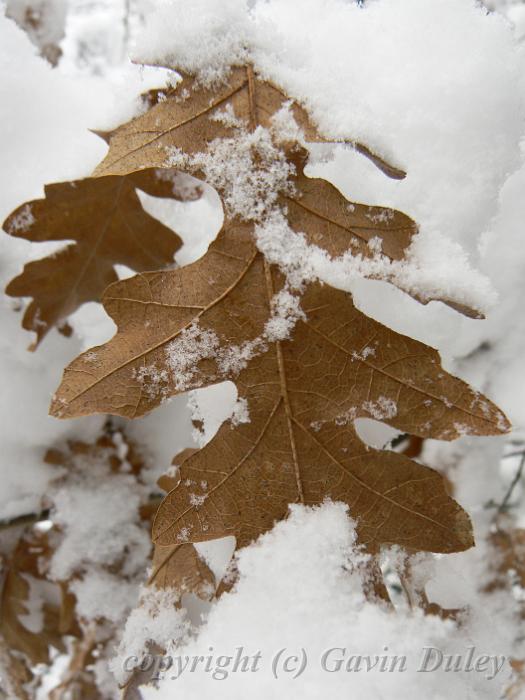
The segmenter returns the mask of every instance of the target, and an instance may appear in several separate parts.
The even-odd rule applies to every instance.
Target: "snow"
[[[248,403],[246,399],[241,397],[237,399],[232,413],[231,418],[232,427],[237,427],[238,425],[245,424],[250,422],[249,408]]]
[[[289,290],[285,288],[275,295],[271,299],[272,314],[270,318],[266,323],[264,329],[264,338],[269,342],[281,341],[291,337],[294,328],[298,320],[305,320],[306,317],[300,306],[300,297],[296,295],[291,294]]]
[[[189,387],[198,371],[197,366],[198,362],[204,359],[215,357],[219,346],[219,339],[214,331],[200,328],[196,322],[187,328],[183,329],[176,339],[170,342],[166,348],[167,363],[173,376],[176,388],[182,391]]]
[[[232,218],[238,217],[247,221],[259,221],[271,211],[280,195],[290,191],[289,178],[295,169],[286,159],[285,154],[274,145],[269,130],[259,126],[254,131],[247,131],[241,127],[233,138],[216,139],[210,143],[206,152],[196,154],[190,157],[180,153],[178,149],[168,149],[166,166],[179,168],[193,172],[202,171],[208,184],[219,190],[222,195],[222,201],[227,215]]]
[[[514,43],[511,27],[497,14],[488,15],[474,0],[376,0],[363,8],[344,0],[308,1],[284,0],[256,3],[250,12],[241,0],[224,3],[213,0],[190,5],[176,1],[159,3],[148,17],[145,31],[136,38],[135,58],[165,62],[192,71],[204,71],[203,78],[210,79],[210,58],[218,80],[230,64],[244,62],[248,46],[250,58],[262,75],[275,81],[295,97],[306,102],[322,132],[334,138],[352,138],[362,142],[408,172],[406,180],[392,182],[354,151],[339,148],[337,158],[314,173],[324,173],[354,200],[395,207],[411,215],[420,225],[420,235],[413,246],[411,263],[399,271],[408,289],[419,288],[429,296],[439,290],[484,311],[496,302],[488,281],[477,272],[477,241],[497,209],[497,190],[519,162],[519,145],[525,108],[523,97],[523,50]],[[191,41],[197,35],[211,39]]]
[[[124,551],[129,550],[122,569],[124,575],[132,576],[143,570],[144,562],[148,556],[151,546],[147,531],[139,523],[139,507],[145,499],[145,490],[131,474],[113,474],[107,458],[104,462],[104,455],[93,458],[81,455],[74,458],[75,470],[69,472],[67,479],[50,493],[53,504],[53,519],[66,533],[53,555],[50,572],[54,579],[63,580],[90,567],[108,567],[121,561]]]
[[[187,670],[179,675],[166,671],[159,690],[146,689],[142,692],[147,700],[171,698],[175,692],[189,699],[223,697],[234,700],[248,696],[256,699],[269,697],[308,698],[388,697],[393,699],[422,696],[435,699],[449,697],[495,698],[510,676],[507,662],[493,680],[486,680],[490,672],[418,673],[425,647],[433,646],[448,654],[465,653],[468,646],[476,646],[478,654],[506,656],[508,644],[504,628],[476,630],[477,636],[466,630],[458,630],[451,623],[432,616],[425,617],[416,611],[410,614],[397,614],[366,600],[362,592],[362,582],[366,580],[365,557],[356,547],[354,525],[344,505],[327,503],[315,509],[292,505],[290,516],[251,546],[238,553],[237,564],[240,576],[234,592],[225,594],[211,611],[196,637],[186,641],[182,637],[175,653],[185,659],[212,654],[216,658],[234,655],[240,646],[246,656],[260,653],[259,671],[242,673],[230,671],[220,682],[202,665],[193,672]],[[368,656],[394,654],[406,656],[406,671],[383,672],[377,670],[354,672],[322,670],[321,657],[329,649],[337,649],[327,661],[346,649],[348,655]],[[286,649],[286,656],[307,654],[307,664],[304,673],[295,679],[278,667],[278,679],[272,675],[272,661],[281,649]]]
[[[362,408],[369,413],[374,419],[379,420],[391,419],[397,415],[397,405],[393,400],[381,395],[376,402],[367,401],[362,404]]]
[[[76,598],[76,609],[79,616],[84,620],[98,620],[105,619],[118,625],[122,625],[130,611],[136,606],[138,586],[136,581],[128,581],[112,574],[102,569],[95,569],[85,578],[76,579],[71,582],[70,589]]]
[[[524,5],[510,0],[487,2],[500,12],[487,13],[475,0],[367,0],[362,7],[345,0],[274,0],[245,3],[241,0],[144,1],[145,24],[133,26],[134,56],[198,71],[205,84],[224,79],[229,65],[252,59],[257,70],[304,103],[324,134],[360,140],[409,174],[404,180],[392,181],[352,148],[312,146],[308,175],[329,178],[350,200],[401,209],[421,227],[405,263],[389,263],[372,241],[373,261],[347,256],[333,260],[289,228],[275,205],[273,187],[283,190],[288,169],[263,129],[212,146],[188,165],[204,169],[212,184],[225,189],[224,209],[211,186],[197,202],[164,201],[138,192],[144,208],[179,233],[185,242],[175,260],[184,265],[202,256],[221,226],[224,213],[255,220],[257,247],[286,274],[287,287],[275,298],[263,336],[233,347],[207,329],[195,327],[170,353],[181,390],[195,379],[193,361],[218,354],[218,382],[226,372],[238,372],[271,341],[288,337],[301,314],[299,302],[305,280],[318,279],[352,292],[359,308],[386,325],[438,348],[447,369],[475,385],[503,408],[515,424],[517,440],[525,431],[523,276],[525,261],[523,238],[525,170],[522,145],[525,132]],[[103,616],[124,631],[113,669],[122,682],[124,658],[143,653],[148,640],[181,655],[233,655],[237,647],[261,652],[262,670],[255,674],[231,674],[219,683],[201,668],[143,692],[146,698],[171,698],[176,691],[188,698],[335,698],[499,698],[509,676],[507,664],[491,681],[482,673],[415,673],[423,646],[437,646],[449,655],[475,646],[479,654],[524,657],[517,611],[509,591],[482,592],[490,581],[488,533],[494,528],[495,504],[501,503],[520,461],[504,458],[513,445],[504,438],[474,439],[465,436],[449,445],[426,440],[421,461],[439,469],[454,487],[454,496],[471,514],[478,546],[458,555],[419,557],[415,572],[431,599],[447,607],[470,607],[460,626],[411,611],[398,587],[402,555],[387,551],[382,564],[396,605],[395,614],[367,601],[362,594],[363,556],[355,547],[354,526],[342,504],[327,504],[313,510],[292,506],[290,517],[238,555],[239,581],[193,629],[169,593],[148,589],[124,626],[123,618],[136,601],[150,539],[138,522],[138,506],[179,450],[208,442],[226,419],[234,427],[249,420],[250,407],[229,381],[199,391],[165,402],[156,412],[126,427],[145,451],[149,467],[142,492],[128,472],[105,478],[96,465],[70,476],[69,486],[52,494],[66,534],[52,560],[56,577],[73,575],[79,610],[87,620]],[[78,1],[67,19],[63,62],[53,71],[14,23],[0,17],[1,218],[25,201],[42,195],[43,183],[88,176],[107,148],[88,128],[110,129],[139,111],[138,92],[165,82],[167,72],[128,65],[121,3],[99,3],[97,11]],[[100,430],[103,416],[62,423],[47,417],[47,403],[65,365],[81,350],[108,338],[115,328],[98,304],[86,305],[73,317],[74,338],[50,334],[36,354],[24,352],[30,340],[10,299],[3,299],[0,377],[2,392],[0,518],[35,511],[61,471],[41,462],[46,449],[71,437],[90,442]],[[383,654],[385,645],[392,653],[407,654],[407,673],[328,673],[315,664],[327,647],[343,647],[356,654]],[[2,237],[0,274],[3,285],[48,247]],[[376,275],[427,296],[446,295],[487,312],[484,321],[469,320],[437,302],[424,307],[390,284],[363,278]],[[281,648],[308,652],[309,666],[298,680],[271,677],[271,660]],[[197,545],[219,578],[226,567],[233,544],[228,540]],[[360,419],[355,426],[365,443],[381,448],[393,435],[381,423]],[[272,134],[282,139],[298,136],[286,106],[275,118]],[[381,400],[364,407],[377,420],[394,416],[395,406]],[[510,516],[523,527],[523,482],[514,491]],[[108,572],[126,546],[126,581]],[[256,153],[264,165],[257,177],[245,177]],[[31,226],[31,213],[25,210],[18,226]],[[146,386],[159,379],[161,391],[165,377],[144,376]],[[106,656],[96,664],[105,683]],[[351,413],[337,417],[341,425],[355,420]],[[232,123],[232,114],[224,110],[219,119]],[[366,347],[360,358],[373,355],[375,347]],[[202,426],[192,428],[191,414]]]
[[[106,148],[103,141],[89,132],[89,128],[106,128],[130,117],[135,109],[137,94],[159,79],[149,74],[142,77],[138,67],[126,68],[112,84],[99,77],[68,77],[50,67],[15,23],[1,15],[0,20],[0,149],[2,156],[0,191],[0,221],[24,201],[43,196],[43,183],[79,178],[88,175],[103,156]],[[0,429],[3,456],[1,467],[0,517],[4,518],[31,512],[38,508],[41,495],[55,474],[52,468],[43,464],[43,455],[52,444],[68,436],[81,435],[87,442],[95,436],[104,420],[100,417],[90,417],[71,424],[48,418],[48,404],[65,365],[83,348],[77,338],[66,339],[56,333],[50,335],[36,353],[26,352],[32,337],[20,328],[21,312],[14,313],[15,301],[4,296],[0,309],[2,332],[0,343],[1,422]],[[47,244],[31,244],[2,235],[0,239],[0,281],[2,288],[19,272],[26,261],[50,252]],[[28,211],[20,225],[26,226],[32,222]]]
[[[222,77],[231,60],[241,62],[245,60],[247,53],[245,48],[246,24],[244,10],[246,6],[243,0],[224,0],[217,2],[206,0],[194,0],[191,5],[184,3],[175,4],[169,0],[160,0],[150,11],[145,28],[137,38],[138,47],[136,51],[145,63],[161,64],[165,61],[174,62],[183,70],[193,73],[198,71],[201,75],[204,83],[216,81]],[[188,51],[189,46],[195,47],[194,51]]]
[[[184,639],[190,630],[190,623],[186,620],[184,611],[176,608],[177,598],[173,591],[158,589],[151,587],[143,590],[139,606],[135,608],[127,619],[122,638],[117,654],[111,662],[111,668],[118,682],[122,683],[126,681],[131,666],[126,668],[126,661],[135,657],[135,663],[143,659],[148,645],[152,643],[169,651],[172,647],[172,641]]]

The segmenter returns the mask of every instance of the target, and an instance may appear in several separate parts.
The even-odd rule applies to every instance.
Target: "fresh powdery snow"
[[[87,130],[91,128],[108,128],[112,123],[128,119],[137,108],[137,94],[154,84],[151,74],[142,75],[138,67],[123,67],[112,83],[103,77],[81,76],[68,77],[53,69],[41,58],[23,31],[3,16],[3,5],[0,9],[0,151],[0,221],[24,201],[43,196],[44,183],[86,177],[105,153],[104,142]],[[68,437],[82,436],[87,442],[94,437],[104,421],[103,417],[90,417],[75,423],[58,421],[48,417],[48,406],[51,394],[58,384],[63,368],[83,348],[80,338],[66,339],[54,332],[34,354],[26,351],[32,340],[31,336],[20,328],[23,306],[16,300],[4,296],[0,306],[1,327],[0,352],[1,413],[0,438],[2,449],[0,504],[0,519],[30,512],[36,508],[54,470],[42,463],[43,454],[53,442]],[[0,238],[0,280],[2,290],[29,259],[36,259],[68,243],[31,244],[2,234]],[[84,328],[78,327],[80,337],[98,338],[111,336],[111,324],[97,305],[96,329],[89,313]],[[21,228],[30,224],[32,213],[26,208],[17,222]]]
[[[362,6],[342,0],[281,0],[253,3],[250,12],[244,0],[204,0],[190,5],[166,0],[157,4],[136,44],[135,58],[199,72],[204,82],[221,80],[230,64],[251,59],[262,76],[275,81],[307,106],[323,134],[334,139],[351,138],[361,141],[409,173],[405,182],[390,181],[357,153],[337,148],[335,159],[311,172],[327,174],[351,199],[396,207],[410,214],[420,224],[420,234],[402,271],[405,286],[431,296],[438,290],[483,310],[496,301],[488,280],[475,269],[478,258],[477,241],[497,209],[497,193],[506,176],[519,164],[519,144],[524,116],[522,50],[513,40],[511,29],[501,15],[490,15],[473,0],[375,0]]]
[[[185,629],[177,622],[172,629],[182,637],[179,646],[169,651],[173,663],[167,670],[157,661],[158,675],[162,680],[159,691],[151,689],[143,691],[146,700],[171,699],[176,694],[189,700],[216,697],[238,700],[248,697],[264,700],[274,697],[290,699],[347,698],[497,698],[494,688],[509,679],[509,667],[501,660],[509,646],[503,618],[495,627],[480,608],[475,608],[486,624],[484,634],[473,638],[470,627],[453,631],[453,624],[433,616],[394,614],[364,599],[361,586],[366,579],[366,557],[356,548],[354,526],[343,504],[327,504],[314,509],[292,506],[289,518],[238,555],[239,580],[234,593],[225,594],[209,614],[197,637],[188,640]],[[425,661],[425,647],[435,647],[455,655],[472,645],[477,645],[476,656],[497,648],[499,657],[485,673],[474,673],[462,667],[457,673],[423,672],[435,664],[434,655]],[[495,680],[486,679],[496,673]]]
[[[520,465],[515,453],[525,446],[525,248],[523,244],[525,213],[525,4],[513,0],[401,0],[135,0],[135,22],[126,28],[116,2],[91,5],[71,1],[61,63],[52,70],[13,21],[0,17],[0,138],[1,162],[0,211],[2,219],[23,202],[43,195],[43,183],[86,177],[106,153],[106,144],[87,129],[109,130],[140,111],[139,92],[165,85],[169,71],[132,65],[123,47],[126,31],[133,37],[132,59],[196,72],[207,86],[223,80],[231,65],[251,61],[262,78],[272,80],[305,106],[321,132],[331,139],[357,139],[408,174],[404,180],[391,180],[350,146],[312,146],[306,174],[329,179],[351,201],[399,209],[417,221],[419,230],[403,263],[383,259],[374,240],[372,261],[346,254],[334,260],[290,228],[275,204],[275,193],[285,190],[289,167],[265,129],[240,133],[232,140],[211,143],[207,152],[187,158],[176,151],[168,155],[172,164],[204,171],[209,183],[225,190],[223,205],[210,185],[196,201],[163,201],[138,191],[145,210],[176,231],[185,242],[175,261],[183,265],[200,258],[219,231],[224,214],[253,220],[257,247],[286,274],[286,288],[275,297],[263,334],[232,348],[212,330],[193,324],[168,347],[169,367],[146,369],[141,377],[146,391],[161,394],[169,380],[185,391],[198,379],[194,362],[214,357],[218,384],[164,402],[153,414],[126,424],[126,432],[142,446],[148,466],[141,489],[126,471],[108,477],[103,464],[72,472],[61,488],[62,469],[43,463],[45,451],[69,438],[91,443],[100,432],[104,415],[61,422],[47,417],[47,406],[64,366],[83,349],[107,340],[115,328],[98,304],[87,304],[70,319],[75,333],[69,340],[52,331],[35,354],[25,352],[32,339],[19,327],[24,304],[4,296],[1,309],[0,376],[2,391],[0,520],[35,511],[47,493],[65,533],[50,564],[57,580],[75,575],[72,587],[86,622],[104,616],[122,634],[111,669],[117,681],[126,681],[128,658],[162,646],[173,659],[152,657],[159,687],[142,690],[146,700],[180,697],[203,700],[356,698],[397,700],[467,698],[499,700],[510,681],[509,658],[525,658],[518,614],[507,594],[484,591],[492,552],[487,542],[496,504],[502,501]],[[403,564],[401,553],[387,550],[382,566],[397,610],[393,613],[363,597],[367,558],[356,546],[353,516],[342,504],[327,502],[317,508],[291,507],[290,517],[237,555],[238,584],[209,607],[193,602],[193,614],[175,608],[171,593],[144,587],[149,534],[139,523],[138,508],[178,451],[206,444],[226,419],[236,426],[250,421],[250,406],[237,392],[234,375],[273,341],[288,338],[303,314],[299,301],[305,282],[314,278],[352,292],[358,308],[390,327],[439,349],[446,368],[477,387],[500,405],[516,427],[512,438],[460,439],[450,444],[427,440],[420,460],[445,472],[472,520],[478,547],[457,555],[420,556],[413,570],[431,600],[446,608],[462,609],[460,625],[407,608],[397,573]],[[0,238],[0,275],[3,287],[30,260],[63,244],[30,244],[5,235]],[[437,301],[423,306],[392,285],[367,279],[377,274],[422,297],[447,297],[485,312],[485,320],[469,320]],[[224,572],[232,546],[231,539],[197,546],[218,577]],[[363,440],[380,448],[394,436],[372,420],[357,427]],[[459,655],[455,672],[426,672],[436,647],[445,655]],[[273,132],[296,139],[296,128],[286,107],[274,118]],[[366,408],[377,421],[393,417],[397,407],[384,396]],[[519,524],[525,528],[523,485],[518,484],[511,500]],[[94,665],[111,698],[117,697],[103,658]],[[19,231],[32,224],[31,209],[25,208],[14,225]],[[235,117],[225,108],[217,118],[233,126]],[[126,567],[126,581],[109,571],[116,564]],[[482,656],[489,657],[481,672],[471,669]],[[353,422],[354,414],[339,415],[340,425]],[[374,354],[373,345],[361,350],[361,359]],[[523,588],[514,585],[515,599],[523,598]],[[256,177],[250,173],[255,157],[259,165]]]

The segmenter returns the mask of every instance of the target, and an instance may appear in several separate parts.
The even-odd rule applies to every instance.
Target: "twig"
[[[32,524],[49,519],[50,509],[46,509],[36,513],[31,513],[18,516],[11,519],[6,519],[0,520],[0,531],[22,525]]]
[[[521,479],[525,465],[525,453],[523,451],[519,466],[509,487],[502,502],[498,508],[498,515],[508,508],[508,503],[516,486]]]

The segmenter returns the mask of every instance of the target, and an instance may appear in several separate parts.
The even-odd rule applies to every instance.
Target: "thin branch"
[[[522,477],[525,465],[525,451],[521,453],[522,455],[519,466],[501,504],[498,509],[498,514],[502,513],[506,509],[511,498],[514,490],[516,486]]]
[[[25,514],[9,519],[4,519],[0,520],[0,531],[23,525],[34,524],[43,521],[48,520],[50,515],[50,509],[48,508],[36,513]]]

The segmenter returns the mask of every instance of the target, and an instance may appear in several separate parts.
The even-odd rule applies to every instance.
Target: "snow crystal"
[[[166,369],[157,367],[156,364],[142,366],[138,369],[133,369],[132,376],[140,383],[145,394],[151,399],[158,396],[167,397],[167,391],[168,373]]]
[[[32,212],[30,204],[27,204],[22,207],[18,213],[9,220],[8,233],[12,234],[23,233],[28,231],[31,226],[36,222]]]
[[[219,191],[226,211],[231,217],[239,217],[247,221],[259,221],[272,209],[281,193],[290,192],[289,176],[294,170],[294,166],[288,162],[284,154],[273,142],[269,130],[259,126],[252,132],[240,129],[238,134],[231,138],[214,139],[209,145],[206,152],[187,156],[176,148],[168,147],[167,165],[203,172],[207,183]],[[218,118],[229,118],[222,111]]]
[[[129,581],[120,576],[101,569],[91,569],[85,578],[75,579],[70,583],[69,588],[76,598],[76,613],[85,620],[94,620],[104,618],[116,624],[122,623],[129,611],[133,609],[137,602],[138,587],[136,581]]]
[[[252,340],[245,341],[240,345],[229,345],[222,347],[216,358],[219,371],[223,376],[237,376],[242,370],[246,368],[250,360],[266,351],[269,348],[262,338],[256,338]]]
[[[249,411],[248,402],[246,398],[240,397],[242,398],[238,398],[235,404],[231,418],[232,427],[236,427],[242,424],[250,423],[250,418]]]
[[[353,360],[364,361],[370,356],[375,356],[376,348],[370,346],[366,346],[359,352],[353,351],[352,356]]]
[[[246,128],[246,124],[236,116],[231,104],[228,104],[221,109],[217,109],[212,112],[211,120],[218,122],[228,127],[237,128],[239,129]]]
[[[362,408],[369,413],[377,420],[391,419],[397,415],[397,404],[391,399],[381,395],[376,401],[367,401],[362,404]]]
[[[311,250],[303,234],[294,232],[289,226],[287,221],[282,212],[278,210],[273,210],[263,223],[255,226],[255,238],[258,249],[263,253],[269,263],[279,266],[286,276],[288,285],[294,289],[301,289],[305,281],[315,280],[315,270],[310,254]]]
[[[214,331],[200,328],[194,321],[188,328],[183,329],[179,335],[166,346],[166,357],[168,365],[171,371],[175,387],[182,391],[188,388],[198,372],[196,365],[203,359],[213,358],[216,354],[219,346],[219,339]]]
[[[457,436],[467,435],[472,434],[472,428],[469,426],[463,423],[458,422],[454,422],[453,427],[455,432]]]
[[[270,319],[266,322],[264,330],[264,337],[270,342],[280,341],[289,338],[298,320],[306,320],[306,316],[300,306],[300,298],[296,295],[291,294],[289,290],[283,289],[272,298],[271,303],[272,315]]]
[[[177,541],[182,542],[188,542],[190,537],[191,531],[191,527],[182,527],[176,537]]]
[[[365,217],[370,220],[374,224],[387,223],[393,219],[395,215],[394,210],[390,209],[380,209],[379,211],[373,212],[373,208],[369,207],[367,213],[365,213]]]
[[[78,459],[79,469],[72,472],[62,486],[58,486],[51,495],[53,503],[53,519],[66,533],[53,554],[50,569],[51,576],[58,580],[68,579],[73,573],[80,573],[93,567],[110,566],[122,560],[123,552],[129,551],[122,565],[123,575],[133,576],[142,570],[144,561],[148,556],[151,546],[147,531],[140,525],[139,508],[144,495],[143,489],[131,475],[111,473],[107,464],[102,461]]]
[[[205,501],[207,496],[204,494],[200,494],[190,493],[189,496],[189,501],[192,506],[198,507],[204,504]]]
[[[341,426],[346,425],[351,422],[355,420],[357,416],[357,410],[355,407],[351,407],[351,408],[344,412],[337,415],[334,421],[336,425]],[[322,421],[323,424],[327,421]]]
[[[124,683],[126,679],[125,660],[135,656],[139,665],[147,650],[148,645],[152,643],[169,652],[175,641],[181,641],[189,634],[191,627],[183,611],[177,609],[178,595],[174,590],[149,587],[143,589],[139,605],[132,611],[127,620],[117,654],[111,663],[111,669],[119,683]]]

